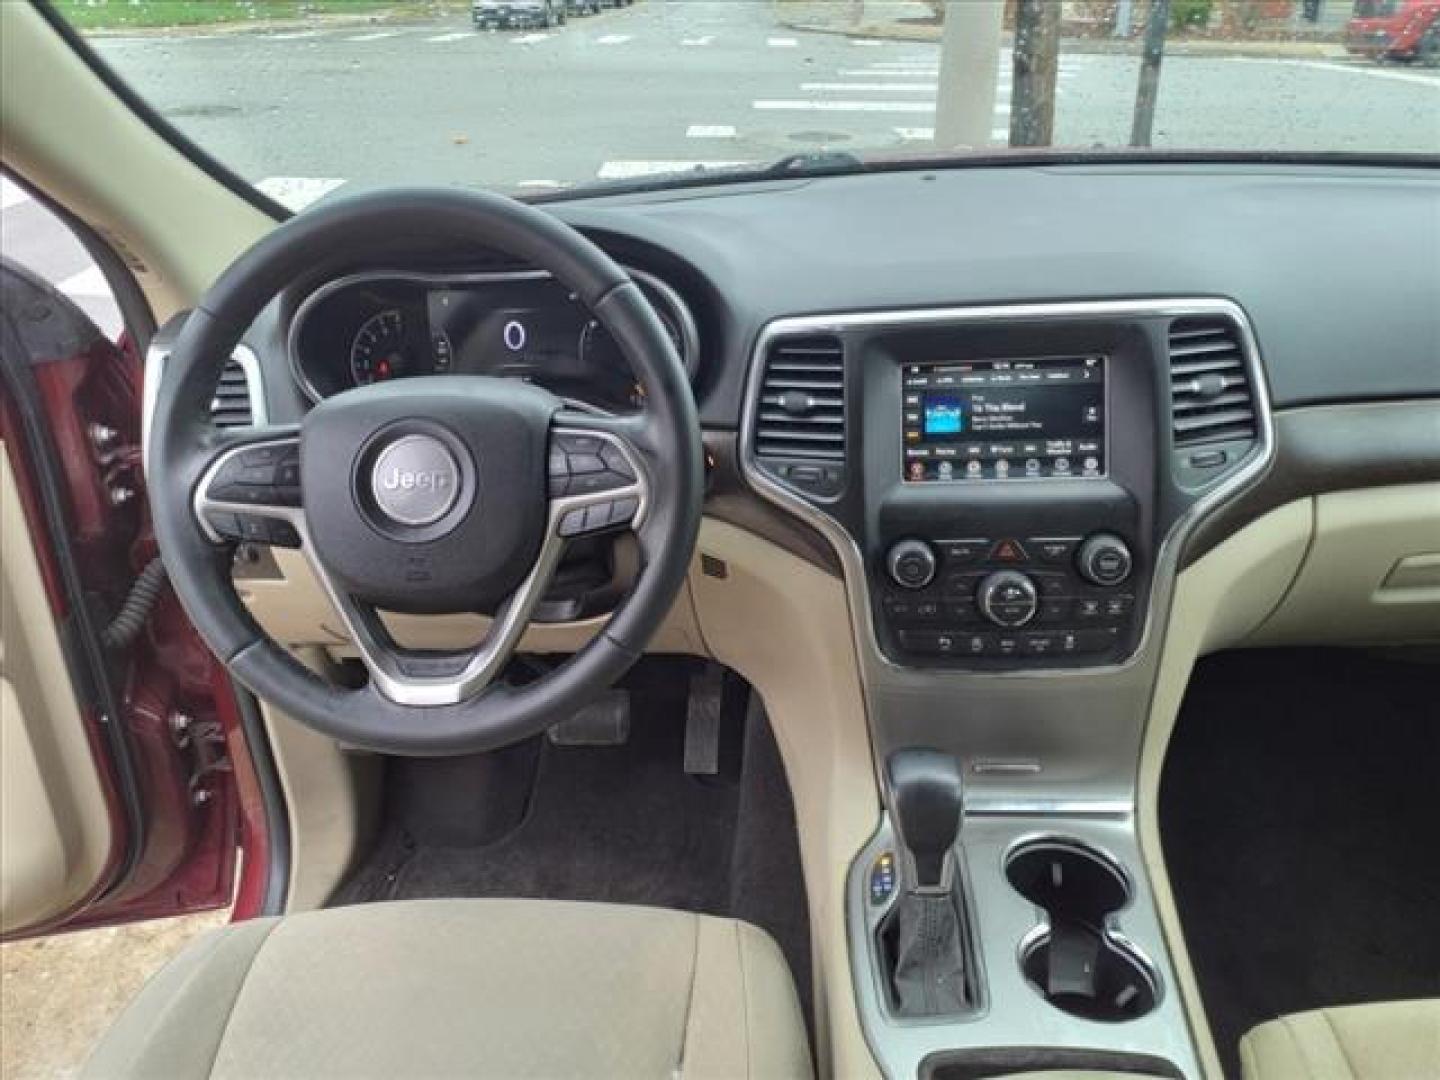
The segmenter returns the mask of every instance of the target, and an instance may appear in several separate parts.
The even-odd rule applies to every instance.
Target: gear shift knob
[[[933,749],[911,748],[894,752],[887,761],[889,796],[897,837],[906,855],[910,873],[909,888],[916,892],[946,891],[950,888],[952,850],[960,828],[963,805],[963,784],[957,763],[951,755]]]

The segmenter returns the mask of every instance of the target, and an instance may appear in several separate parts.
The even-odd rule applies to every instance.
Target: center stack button
[[[1017,571],[1006,570],[992,573],[982,581],[977,591],[977,602],[981,612],[994,624],[1007,628],[1016,628],[1026,625],[1035,617],[1040,603],[1035,583],[1026,575]]]

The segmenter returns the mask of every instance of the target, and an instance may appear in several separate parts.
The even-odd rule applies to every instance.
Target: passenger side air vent
[[[843,485],[846,442],[844,351],[841,341],[831,334],[777,339],[765,355],[753,434],[755,455],[768,470],[812,494],[836,495]]]
[[[1228,319],[1220,317],[1178,319],[1168,330],[1173,434],[1176,449],[1237,440],[1254,440],[1257,430],[1255,406],[1238,331]]]
[[[211,415],[213,423],[220,428],[250,427],[256,422],[251,380],[245,365],[237,356],[230,359],[225,366],[211,404]]]

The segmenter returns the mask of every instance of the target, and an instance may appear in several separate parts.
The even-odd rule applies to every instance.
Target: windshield
[[[522,194],[644,179],[677,183],[708,174],[743,175],[766,168],[793,173],[931,156],[949,158],[1061,148],[1098,153],[1136,147],[1178,151],[1438,153],[1440,144],[1440,0],[955,0],[306,0],[54,0],[57,9],[158,114],[242,178],[293,208],[343,189],[406,183],[457,183]],[[1402,12],[1377,30],[1373,16]]]

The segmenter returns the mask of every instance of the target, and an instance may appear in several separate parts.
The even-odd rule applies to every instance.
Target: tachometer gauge
[[[404,320],[400,309],[390,309],[372,316],[363,323],[352,342],[350,357],[351,372],[354,383],[363,386],[412,374],[408,352]]]

